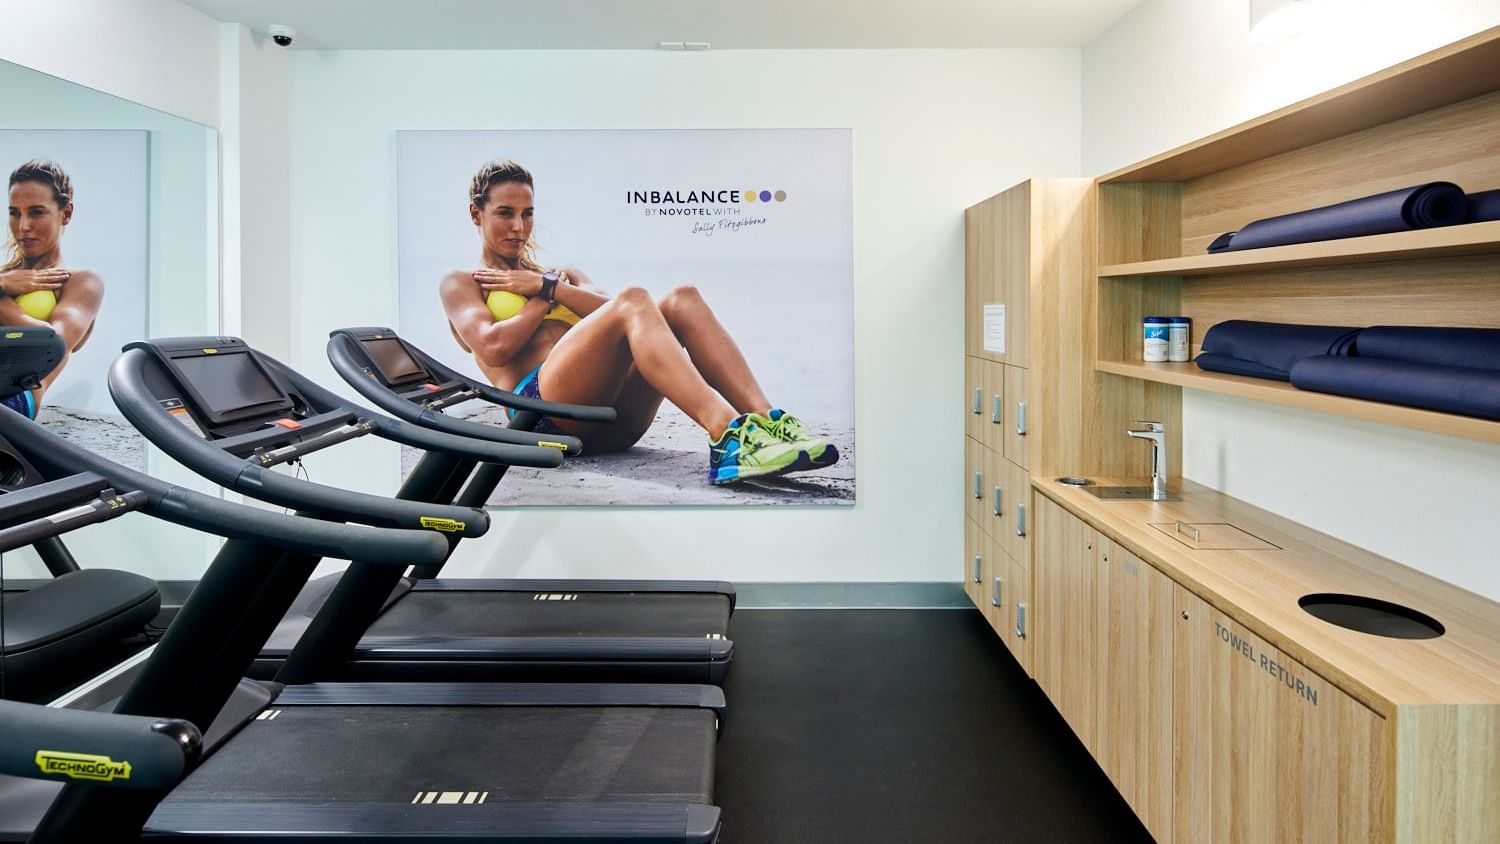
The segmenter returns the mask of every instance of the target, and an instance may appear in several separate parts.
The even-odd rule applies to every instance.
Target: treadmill
[[[152,775],[142,788],[122,789],[97,765],[36,774],[70,778],[29,840],[41,842],[160,840],[299,842],[330,840],[536,842],[689,842],[710,844],[718,837],[719,811],[712,803],[714,749],[724,700],[717,687],[686,685],[333,683],[266,687],[273,697],[199,763],[183,750],[185,777],[168,793],[173,756],[153,741]],[[237,681],[326,550],[381,565],[432,564],[449,551],[443,528],[480,534],[489,526],[484,512],[358,494],[277,475],[273,484],[316,506],[295,517],[182,493],[68,444],[18,415],[0,419],[0,436],[46,478],[79,471],[94,471],[127,494],[140,486],[156,490],[157,511],[175,517],[204,508],[227,518],[223,529],[240,539],[224,548],[114,712],[202,724],[213,721]],[[214,381],[252,397],[274,392],[277,383],[246,354],[229,352],[199,364]],[[38,749],[35,737],[6,726],[0,729],[0,770],[15,773]],[[106,738],[140,733],[142,723],[107,721]],[[335,523],[345,520],[430,530],[379,532]],[[445,436],[423,431],[413,437],[440,444]],[[57,732],[44,722],[43,737]]]
[[[734,607],[734,587],[723,582],[436,579],[443,564],[416,567],[409,576],[392,567],[355,564],[340,578],[321,578],[303,591],[252,668],[251,675],[291,682],[322,680],[445,681],[589,681],[722,683],[734,651],[726,630]],[[335,331],[329,353],[337,371],[360,373],[352,382],[378,406],[423,429],[470,444],[468,451],[430,448],[403,485],[397,497],[481,508],[511,464],[526,465],[505,455],[539,450],[516,445],[533,444],[555,461],[581,448],[577,438],[538,435],[523,428],[536,423],[536,411],[598,419],[613,418],[613,409],[571,406],[512,397],[523,408],[522,428],[508,429],[464,422],[439,414],[436,409],[471,398],[512,402],[511,395],[466,380],[432,362],[405,358],[417,371],[399,382],[427,396],[424,406],[396,396],[363,371],[364,361],[341,354],[348,335]],[[295,371],[229,337],[133,344],[110,374],[117,401],[129,392],[141,403],[181,400],[181,405],[135,418],[122,402],[124,414],[160,446],[224,485],[232,485],[244,462],[224,462],[214,447],[237,453],[236,428],[222,428],[193,394],[204,389],[190,361],[214,354],[249,353],[284,386],[294,404],[288,413],[304,430],[320,416],[351,415],[374,422],[389,421],[330,392]],[[182,390],[166,389],[144,381],[146,359],[180,370]],[[191,416],[208,438],[176,436],[171,443],[152,432],[180,434],[181,426],[164,424],[172,412]],[[304,503],[264,487],[241,490],[283,506],[302,507]],[[376,347],[404,352],[408,347],[392,333],[369,329]],[[303,644],[309,629],[320,631],[314,644]],[[351,354],[364,355],[362,342],[354,342]],[[279,430],[290,439],[297,430]]]
[[[156,581],[130,572],[98,568],[82,569],[57,534],[27,521],[34,542],[27,543],[37,552],[52,577],[24,590],[7,583],[0,608],[0,698],[38,703],[56,696],[148,644],[146,629],[160,612],[161,598]],[[0,367],[0,399],[40,386],[40,380],[61,362],[65,349],[55,336],[25,335],[7,338]],[[9,536],[53,498],[42,496],[22,459],[0,448],[0,492],[8,515],[0,516],[0,534]],[[81,488],[68,487],[52,494],[78,499],[77,506],[98,509],[97,501],[111,500],[117,515],[127,511],[118,500],[106,497],[106,485],[98,478]],[[71,518],[87,515],[81,510]]]
[[[0,700],[0,841],[69,841],[67,830],[49,832],[38,825],[67,782],[84,781],[103,787],[166,792],[204,750],[215,746],[271,696],[267,689],[212,669],[213,657],[222,652],[217,639],[169,634],[167,639],[45,705]],[[438,560],[446,551],[446,543],[425,531],[377,529],[316,522],[236,505],[173,486],[99,458],[59,438],[24,417],[7,411],[0,415],[0,461],[4,481],[0,496],[0,554],[25,545],[58,540],[60,534],[138,511],[229,538],[203,582],[180,611],[189,619],[216,616],[214,584],[232,583],[286,559],[282,552],[407,561],[409,555]],[[44,657],[72,663],[109,643],[92,628],[117,629],[119,614],[98,611],[111,603],[129,607],[132,589],[111,590],[107,582],[71,574],[50,582],[91,584],[84,593],[58,592],[42,601],[41,611],[19,614],[40,644],[0,663],[8,679],[15,679],[19,668]],[[51,328],[12,328],[0,336],[0,398],[31,386],[62,360],[64,343]],[[201,707],[156,708],[175,680],[227,700],[219,719]],[[188,656],[207,657],[208,667],[174,675],[169,663]],[[17,603],[34,593],[24,593],[5,606],[8,633]],[[143,674],[149,678],[133,692],[129,686]],[[190,711],[206,730],[181,716]]]

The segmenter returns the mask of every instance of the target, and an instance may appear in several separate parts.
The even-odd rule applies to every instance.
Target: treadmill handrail
[[[90,453],[16,413],[0,413],[0,435],[46,476],[63,476],[92,471],[123,492],[140,491],[147,496],[141,510],[158,518],[228,538],[265,542],[285,549],[334,558],[405,565],[420,557],[424,562],[438,562],[448,556],[448,541],[431,531],[399,530],[309,519],[232,503],[170,484]]]
[[[144,506],[146,502],[146,495],[138,490],[125,493],[98,497],[0,530],[0,554],[17,548],[32,545],[62,533],[113,519]]]
[[[555,468],[563,463],[563,456],[556,443],[545,447],[496,442],[476,442],[471,438],[432,430],[363,410],[360,421],[372,427],[372,433],[383,438],[427,451],[444,451],[453,455],[486,463],[545,468]],[[348,401],[272,358],[261,356],[261,360],[270,366],[274,372],[287,380],[298,391],[317,404],[336,404],[354,407]]]
[[[109,392],[124,416],[153,443],[195,472],[231,490],[300,511],[382,527],[456,531],[467,537],[484,535],[490,520],[482,510],[397,500],[333,487],[282,475],[225,452],[172,418],[157,402],[145,385],[145,368],[151,357],[141,349],[126,349],[111,366],[108,378]]]
[[[336,373],[358,393],[384,411],[404,421],[451,434],[493,442],[538,445],[561,442],[569,455],[581,453],[581,441],[576,437],[560,435],[546,435],[455,419],[439,412],[430,405],[417,402],[391,389],[366,373],[363,366],[353,356],[353,345],[360,341],[336,331],[331,333],[327,348],[328,358]],[[468,392],[463,395],[479,395],[465,382],[459,382]]]
[[[189,721],[60,708],[10,701],[0,701],[0,773],[31,779],[83,782],[117,788],[163,790],[176,786],[202,749],[202,738],[199,729]]]
[[[48,480],[0,495],[0,525],[9,525],[33,518],[40,514],[52,512],[63,506],[84,502],[95,498],[110,487],[108,481],[92,472],[83,472]]]

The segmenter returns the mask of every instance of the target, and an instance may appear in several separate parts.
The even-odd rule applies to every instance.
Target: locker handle
[[[982,413],[982,388],[977,386],[974,389],[974,395],[972,411],[973,414],[978,415]]]
[[[1027,407],[1026,402],[1017,402],[1017,411],[1016,434],[1022,436],[1027,435]]]
[[[1003,604],[1003,579],[1000,577],[993,578],[991,604],[995,607],[1001,607]]]
[[[1002,502],[1003,488],[998,485],[993,488],[993,503],[992,508],[994,516],[999,517],[1003,515],[1002,510]]]
[[[992,398],[992,423],[1000,425],[1003,421],[1003,400],[1001,394],[994,394]]]
[[[1026,536],[1026,507],[1024,503],[1018,503],[1015,508],[1016,514],[1016,535],[1022,537]]]
[[[973,496],[976,500],[982,498],[982,472],[977,470],[974,474],[973,489]]]
[[[982,555],[976,554],[973,558],[973,572],[972,576],[973,582],[977,583],[981,582]]]
[[[1027,604],[1018,602],[1015,606],[1015,633],[1018,638],[1026,638],[1026,626]]]

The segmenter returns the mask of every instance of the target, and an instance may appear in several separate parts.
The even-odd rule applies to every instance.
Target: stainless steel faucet
[[[1164,426],[1161,422],[1139,420],[1134,423],[1136,427],[1127,431],[1129,436],[1150,441],[1152,446],[1152,498],[1159,500],[1167,498],[1167,459]]]

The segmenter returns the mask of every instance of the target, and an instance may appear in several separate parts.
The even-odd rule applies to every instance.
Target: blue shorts
[[[541,400],[539,389],[539,375],[540,365],[522,378],[512,391],[519,396]],[[548,417],[542,416],[532,431],[538,434],[561,436],[568,436],[568,434],[555,426]],[[518,411],[514,409],[507,409],[508,416],[513,419]]]
[[[38,411],[33,391],[26,390],[5,398],[2,402],[5,406],[29,419],[35,420]]]

